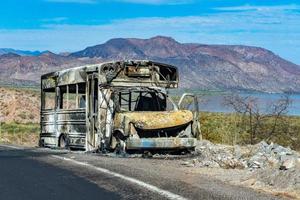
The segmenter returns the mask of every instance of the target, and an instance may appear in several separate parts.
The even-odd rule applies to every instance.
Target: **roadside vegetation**
[[[38,144],[39,133],[40,127],[38,123],[21,123],[11,122],[9,123],[1,123],[0,126],[0,143],[4,143],[21,145],[28,146],[37,146]]]
[[[29,146],[35,146],[38,144],[39,124],[39,113],[40,101],[39,92],[37,88],[33,88],[27,87],[28,88],[18,87],[0,87],[0,143],[7,143],[24,145]]]
[[[300,117],[294,116],[286,116],[287,110],[291,102],[287,96],[283,96],[283,98],[275,102],[270,102],[267,111],[261,109],[257,100],[251,97],[241,97],[237,95],[231,95],[225,99],[224,106],[232,107],[235,113],[222,113],[200,112],[201,131],[203,138],[215,143],[220,143],[232,145],[238,144],[241,145],[258,143],[263,140],[267,142],[273,142],[285,146],[289,146],[296,150],[300,150]],[[38,89],[26,88],[16,88],[0,87],[0,143],[12,143],[33,146],[38,145],[39,125],[39,117],[40,97]],[[179,102],[179,95],[173,95],[174,102]],[[192,103],[187,100],[186,104]]]
[[[242,115],[233,113],[224,113],[200,112],[201,131],[204,139],[209,140],[212,142],[217,143],[233,145],[237,144],[241,145],[250,144],[250,133],[248,132],[249,126],[246,125]],[[276,143],[285,146],[289,146],[296,150],[300,150],[300,117],[290,116],[286,116],[282,118],[283,122],[276,129],[272,137],[268,138],[267,137],[264,131],[257,134],[253,142],[257,143],[263,140]],[[18,123],[14,122],[4,123],[2,122],[0,126],[0,142],[5,143],[26,144],[24,145],[34,146],[38,144],[38,139],[40,127],[38,123]],[[265,121],[261,128],[263,130],[268,130],[272,128],[274,117],[269,117],[269,119]]]
[[[239,144],[240,145],[251,144],[251,138],[250,125],[243,115],[235,113],[219,113],[201,112],[200,117],[201,126],[201,130],[203,138],[211,141],[215,143],[219,143],[233,145]],[[273,142],[279,144],[283,146],[289,146],[293,149],[300,150],[300,117],[292,116],[282,116],[279,122],[271,136],[268,134],[270,130],[273,130],[274,122],[277,119],[273,116],[267,116],[263,123],[261,121],[260,127],[252,141],[253,144],[257,143],[263,140],[267,142]]]
[[[270,100],[263,104],[259,99],[252,96],[242,96],[238,94],[229,94],[224,93],[223,107],[224,106],[234,111],[230,113],[200,112],[200,118],[202,137],[215,143],[234,145],[244,145],[251,144],[253,145],[262,141],[277,143],[284,146],[289,146],[294,149],[300,150],[300,117],[287,115],[292,102],[289,94],[282,94],[281,98],[274,100]],[[186,101],[185,100],[183,108],[188,108],[193,109],[193,102],[191,98]],[[179,96],[174,96],[173,98],[174,102],[179,102]]]

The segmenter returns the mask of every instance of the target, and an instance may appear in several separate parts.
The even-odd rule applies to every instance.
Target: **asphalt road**
[[[3,147],[0,147],[0,200],[24,200],[26,199],[31,200],[70,199],[74,200],[95,199],[120,199],[119,195],[99,187],[83,178],[77,176],[70,171],[56,167],[28,158],[27,155],[18,150],[14,150]]]
[[[234,186],[229,186],[215,180],[211,180],[201,176],[197,177],[186,174],[179,170],[171,162],[156,160],[135,158],[114,158],[90,154],[84,154],[79,152],[57,151],[45,149],[21,149],[0,145],[0,200],[22,200],[26,199],[31,200],[70,199],[74,200],[95,199],[201,199],[276,199],[277,197],[257,192],[250,189]]]

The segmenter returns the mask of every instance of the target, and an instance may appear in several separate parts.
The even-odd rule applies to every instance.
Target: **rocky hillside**
[[[150,59],[177,65],[181,73],[181,85],[184,87],[189,87],[205,89],[238,89],[242,90],[246,89],[270,92],[295,91],[300,91],[300,67],[279,57],[270,51],[262,48],[245,46],[213,45],[191,44],[182,44],[171,38],[158,36],[147,40],[139,39],[114,39],[110,40],[104,44],[86,48],[85,50],[70,54],[75,57],[96,57],[107,60],[114,59],[127,59],[131,58],[142,59]]]
[[[40,96],[39,92],[30,90],[11,89],[0,87],[0,122],[11,123],[9,122],[26,123],[39,123],[40,103]]]
[[[58,55],[51,52],[45,52],[40,55],[36,56],[21,56],[17,54],[12,53],[0,55],[0,85],[11,85],[9,84],[18,85],[38,85],[40,82],[40,75],[50,72],[67,68],[74,67],[90,63],[94,63],[97,62],[96,59],[87,59],[87,60]]]
[[[294,64],[281,58],[270,51],[262,48],[236,45],[209,45],[185,43],[180,43],[171,38],[167,37],[158,36],[150,39],[120,38],[112,39],[103,44],[89,47],[81,51],[68,54],[57,55],[49,52],[44,53],[38,56],[24,56],[20,57],[15,54],[8,54],[0,56],[0,80],[7,82],[16,82],[23,84],[38,82],[40,74],[64,68],[72,67],[88,63],[92,63],[109,60],[124,59],[150,59],[175,65],[179,68],[180,74],[181,87],[187,88],[221,90],[251,90],[269,92],[282,92],[287,91],[300,92],[300,66]]]

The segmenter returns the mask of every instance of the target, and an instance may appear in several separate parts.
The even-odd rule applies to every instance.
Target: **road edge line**
[[[122,179],[140,186],[152,192],[157,193],[160,195],[172,200],[189,200],[186,198],[181,196],[163,189],[158,188],[158,187],[131,177],[126,176],[109,170],[104,168],[98,167],[95,166],[88,163],[77,161],[73,159],[55,155],[52,155],[52,157],[63,160],[71,162],[78,165],[89,167],[93,169],[112,176]]]

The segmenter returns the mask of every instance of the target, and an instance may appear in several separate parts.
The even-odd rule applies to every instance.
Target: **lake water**
[[[233,112],[233,109],[224,106],[224,97],[229,95],[230,94],[221,93],[217,93],[215,94],[199,94],[200,103],[199,107],[201,111],[218,112]],[[256,98],[257,98],[258,101],[262,111],[267,109],[268,105],[273,102],[277,101],[282,98],[282,94],[277,94],[255,93],[241,93],[238,95],[245,96],[250,96]],[[300,116],[300,94],[291,94],[290,97],[291,103],[288,110],[288,115]]]

